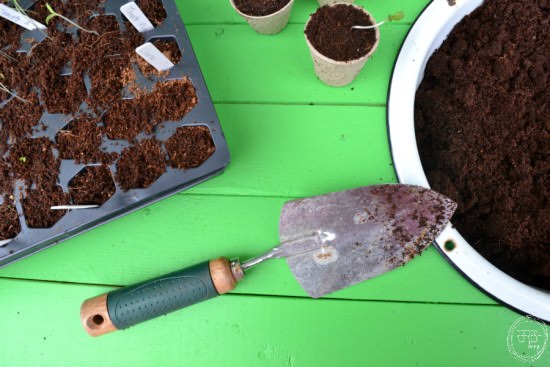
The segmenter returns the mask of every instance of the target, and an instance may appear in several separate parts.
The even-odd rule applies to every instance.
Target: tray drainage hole
[[[455,242],[451,240],[446,240],[444,244],[444,249],[449,252],[454,250],[456,247],[456,246]]]
[[[88,327],[91,329],[97,329],[101,327],[105,321],[104,317],[100,314],[97,314],[93,316],[88,320]]]

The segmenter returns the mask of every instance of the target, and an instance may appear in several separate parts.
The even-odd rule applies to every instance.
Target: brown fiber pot
[[[290,0],[290,2],[281,9],[269,15],[263,16],[253,16],[242,13],[236,6],[233,0],[229,0],[231,5],[239,15],[240,15],[248,22],[251,27],[259,33],[269,35],[279,33],[287,25],[294,2],[294,0]]]
[[[313,60],[315,73],[321,81],[328,85],[337,87],[346,85],[352,82],[360,72],[369,58],[376,50],[379,43],[380,35],[378,27],[374,28],[376,38],[376,42],[366,55],[360,58],[348,61],[340,61],[334,60],[322,54],[313,47],[306,34],[305,38]],[[357,5],[343,2],[337,2],[327,6],[333,6],[343,4],[357,8],[367,14],[372,24],[376,24],[375,19],[363,8]],[[310,16],[305,27],[307,28],[312,16]]]

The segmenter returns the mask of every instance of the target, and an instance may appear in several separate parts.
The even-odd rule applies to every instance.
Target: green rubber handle
[[[107,308],[111,321],[117,329],[123,329],[202,301],[212,298],[218,295],[210,274],[209,261],[194,266],[111,292],[107,296]]]

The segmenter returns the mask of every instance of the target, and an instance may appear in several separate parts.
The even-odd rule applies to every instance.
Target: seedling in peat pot
[[[45,20],[46,24],[49,24],[49,21],[55,17],[58,17],[82,31],[88,33],[94,34],[98,36],[100,36],[98,32],[94,30],[89,30],[85,28],[82,27],[68,18],[54,11],[54,9],[48,4],[50,3],[46,3],[45,5],[47,9],[50,14],[47,16]]]
[[[405,15],[403,11],[398,11],[398,12],[391,14],[385,19],[373,25],[363,26],[358,25],[352,26],[352,29],[370,29],[378,27],[387,22],[398,21],[404,18],[404,14]]]

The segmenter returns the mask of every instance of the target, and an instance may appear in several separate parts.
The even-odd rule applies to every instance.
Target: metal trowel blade
[[[426,248],[446,226],[456,208],[456,204],[448,198],[434,191],[418,186],[398,184],[386,184],[370,186],[287,202],[282,209],[279,234],[281,242],[291,241],[310,236],[314,233],[325,233],[322,246],[312,251],[287,257],[287,261],[292,272],[305,291],[312,297],[316,298],[381,274],[403,265]]]

